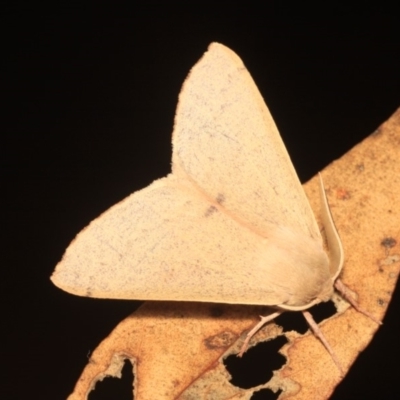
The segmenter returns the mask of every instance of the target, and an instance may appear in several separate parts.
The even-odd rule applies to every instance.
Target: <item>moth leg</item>
[[[260,316],[261,319],[260,322],[255,325],[247,334],[243,344],[239,353],[238,352],[238,357],[242,357],[243,355],[246,351],[248,347],[250,339],[267,323],[279,316],[283,311],[278,311],[266,316]]]
[[[322,343],[332,358],[334,362],[338,368],[342,376],[344,376],[343,370],[339,361],[335,353],[328,342],[320,329],[318,325],[314,320],[311,314],[307,311],[302,311],[303,314],[306,320],[314,334]]]
[[[334,285],[335,287],[343,297],[345,299],[359,312],[363,314],[381,326],[382,322],[376,319],[372,314],[365,310],[360,307],[356,300],[351,297],[351,294],[349,288],[339,279],[337,279]]]

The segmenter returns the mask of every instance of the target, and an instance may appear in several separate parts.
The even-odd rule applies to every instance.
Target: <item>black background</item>
[[[133,311],[138,302],[98,300],[76,297],[63,292],[52,285],[48,278],[71,240],[90,221],[116,202],[169,172],[171,151],[170,140],[177,97],[186,74],[212,41],[222,42],[239,54],[256,82],[279,128],[301,180],[305,181],[370,134],[400,106],[400,60],[398,16],[393,9],[368,9],[364,3],[361,9],[322,4],[320,8],[294,8],[285,2],[265,2],[259,7],[242,3],[172,2],[168,5],[148,2],[136,2],[132,10],[55,8],[18,5],[4,6],[2,55],[6,65],[2,75],[3,112],[1,133],[2,211],[3,244],[2,257],[3,332],[2,359],[2,398],[13,399],[31,398],[64,399],[71,391],[87,360],[87,356],[118,322]],[[399,295],[398,290],[382,327],[333,395],[333,399],[393,397],[398,381]]]

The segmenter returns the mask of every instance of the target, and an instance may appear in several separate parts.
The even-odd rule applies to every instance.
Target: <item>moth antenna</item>
[[[311,314],[307,311],[302,311],[303,314],[306,320],[314,334],[322,343],[330,355],[334,362],[338,368],[342,377],[344,376],[344,372],[335,352],[333,350],[323,334],[318,325],[314,320]]]
[[[372,314],[360,307],[358,303],[355,299],[351,297],[351,293],[349,288],[339,279],[337,279],[334,285],[335,287],[343,297],[346,300],[359,312],[361,313],[375,322],[380,325],[383,323],[376,318],[372,315]]]
[[[238,357],[242,357],[248,348],[249,342],[254,335],[267,323],[271,321],[280,315],[284,311],[278,311],[266,316],[260,316],[261,320],[247,333],[246,337],[239,353],[238,352]]]

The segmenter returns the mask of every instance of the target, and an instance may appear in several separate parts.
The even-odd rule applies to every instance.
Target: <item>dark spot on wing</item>
[[[225,196],[221,193],[219,193],[216,198],[216,202],[219,204],[222,204],[225,200]]]
[[[211,216],[213,214],[218,211],[216,207],[212,205],[213,206],[208,207],[208,208],[205,213],[204,216],[207,217]]]
[[[217,207],[213,205],[212,205],[208,207],[204,215],[206,217],[208,217],[218,211]],[[221,193],[219,193],[215,199],[215,202],[220,205],[225,201],[225,196]]]

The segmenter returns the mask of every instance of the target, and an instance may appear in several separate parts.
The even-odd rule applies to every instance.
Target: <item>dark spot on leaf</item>
[[[387,249],[391,248],[395,246],[396,246],[397,242],[394,238],[390,237],[386,237],[381,241],[381,245]]]
[[[382,299],[379,298],[377,301],[380,306],[384,306],[386,302]]]
[[[336,197],[341,200],[347,200],[351,198],[351,195],[349,191],[343,188],[338,188],[336,191]]]
[[[172,381],[173,386],[176,387],[177,387],[181,384],[179,380],[175,379]]]
[[[363,163],[358,164],[356,166],[357,170],[361,172],[364,171],[364,167],[365,168]]]

